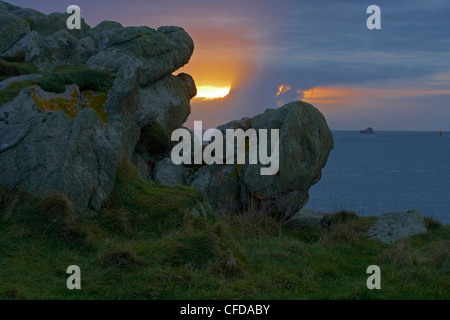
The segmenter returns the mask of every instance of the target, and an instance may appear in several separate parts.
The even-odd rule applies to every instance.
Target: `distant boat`
[[[372,129],[374,128],[369,127],[368,128],[364,130],[360,130],[360,133],[363,134],[375,134],[374,130]]]
[[[440,136],[444,135],[443,134],[442,130],[440,130]]]

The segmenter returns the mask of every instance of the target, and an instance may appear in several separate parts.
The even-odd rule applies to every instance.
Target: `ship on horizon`
[[[366,128],[368,129],[360,130],[360,134],[375,134],[374,130],[372,130],[374,129],[370,127]]]

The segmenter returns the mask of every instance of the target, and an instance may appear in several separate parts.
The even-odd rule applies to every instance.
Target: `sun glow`
[[[198,86],[197,89],[197,93],[196,98],[209,99],[217,99],[226,97],[229,93],[231,89],[231,87],[223,87],[203,86]]]

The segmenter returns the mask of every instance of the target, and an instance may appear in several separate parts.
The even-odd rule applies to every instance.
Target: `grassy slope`
[[[118,176],[115,189],[104,209],[94,218],[82,218],[74,213],[64,197],[56,195],[42,200],[18,193],[0,192],[0,298],[7,299],[263,299],[450,299],[450,268],[449,251],[450,228],[427,219],[429,232],[392,245],[381,244],[367,238],[363,233],[374,219],[342,215],[327,229],[287,230],[270,219],[251,213],[244,217],[220,217],[211,212],[205,217],[194,217],[189,212],[202,198],[197,192],[187,187],[163,187],[141,179],[129,168],[123,168]],[[69,291],[66,287],[66,269],[71,263],[81,267],[82,290]],[[366,288],[366,268],[373,264],[380,265],[382,274],[382,289],[371,291]]]

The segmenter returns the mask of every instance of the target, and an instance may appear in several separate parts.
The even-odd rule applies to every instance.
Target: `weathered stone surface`
[[[2,145],[6,145],[0,153],[0,164],[15,163],[7,166],[12,170],[1,170],[0,181],[8,187],[18,187],[23,184],[30,190],[44,194],[55,191],[64,192],[75,204],[76,210],[98,209],[112,190],[116,169],[122,156],[130,158],[141,135],[141,129],[157,118],[146,116],[147,122],[138,119],[138,109],[140,111],[139,86],[130,86],[125,97],[118,98],[124,89],[122,85],[124,79],[117,79],[109,94],[105,107],[108,117],[107,127],[102,123],[98,114],[88,107],[91,112],[81,108],[81,94],[70,85],[64,94],[46,93],[41,89],[25,90],[13,101],[1,107],[2,112],[8,114],[6,121],[0,121],[0,140]],[[188,102],[190,95],[189,90],[173,90],[166,87],[163,97],[171,97],[171,100]],[[42,111],[37,107],[41,103],[45,106],[57,105],[66,111]],[[183,110],[187,106],[180,102],[179,108]],[[174,78],[182,85],[183,79]],[[176,105],[172,105],[176,113]],[[159,81],[154,86],[160,86]],[[160,104],[164,106],[164,100]]]
[[[0,45],[0,53],[6,50],[21,38],[25,35],[31,31],[28,23],[24,20],[8,13],[4,13],[0,10],[0,40],[1,38]]]
[[[18,54],[25,53],[25,61],[32,61],[41,71],[51,71],[52,68],[63,65],[75,65],[84,61],[97,51],[94,40],[86,35],[91,29],[82,18],[82,23],[81,30],[68,30],[66,24],[67,19],[69,15],[65,13],[54,13],[47,15],[31,9],[24,9],[8,4],[4,2],[0,2],[0,18],[5,17],[5,23],[2,22],[2,28],[0,32],[2,39],[8,39],[8,41],[2,41],[0,47],[0,53],[5,56],[14,56]]]
[[[369,229],[368,234],[378,241],[385,243],[393,243],[398,240],[403,239],[426,232],[424,221],[422,214],[417,211],[412,210],[405,212],[401,212],[387,213],[380,215],[374,225]]]
[[[123,28],[123,27],[120,23],[112,21],[109,21],[105,20],[98,24],[98,25],[91,29],[87,32],[88,36],[92,38],[95,42],[97,47],[97,45],[102,38],[102,32],[109,30]]]
[[[25,61],[33,62],[41,71],[49,71],[58,66],[63,66],[67,65],[71,66],[80,64],[96,52],[94,40],[88,37],[84,37],[80,39],[75,38],[67,29],[63,29],[45,38],[42,37],[35,29],[20,40],[4,53],[5,56],[14,56],[23,52],[25,55]]]
[[[242,209],[242,205],[240,202],[240,186],[237,179],[236,168],[230,165],[228,166],[212,165],[210,166],[205,166],[199,169],[193,176],[191,186],[202,192],[208,202],[216,209],[220,211],[232,212],[236,212]]]
[[[185,184],[189,176],[189,169],[185,168],[182,166],[175,165],[170,158],[166,158],[161,161],[155,166],[153,175],[155,180],[160,183],[167,186],[174,186],[180,184]]]
[[[106,30],[116,29],[123,28],[123,27],[119,22],[105,20],[101,22],[91,30],[93,32],[100,33]]]
[[[167,76],[153,85],[140,89],[139,94],[142,107],[138,113],[138,123],[142,125],[149,122],[149,118],[154,119],[162,126],[166,129],[169,135],[176,129],[180,127],[187,119],[191,111],[190,106],[190,99],[196,95],[196,89],[194,81],[191,76],[183,73],[176,76]],[[178,94],[173,94],[175,92]]]
[[[221,208],[240,209],[253,206],[284,221],[289,219],[307,203],[309,187],[319,181],[322,169],[326,163],[328,156],[334,145],[332,135],[322,114],[312,105],[298,101],[286,105],[278,109],[269,109],[251,119],[246,119],[231,122],[218,128],[224,132],[228,128],[233,129],[240,128],[244,130],[251,128],[256,129],[279,129],[280,136],[279,155],[279,172],[275,175],[269,176],[260,174],[261,165],[248,165],[248,159],[244,165],[214,165],[202,167],[194,177],[192,185],[202,191],[208,201]]]
[[[46,52],[42,46],[43,38],[34,30],[29,33],[23,37],[10,48],[1,55],[13,57],[19,54],[24,53],[26,61],[30,61],[36,64],[37,67],[49,60],[49,52]]]
[[[81,110],[72,121],[65,113],[51,111],[43,113],[37,109],[36,104],[29,92],[25,89],[15,100],[3,106],[1,110],[9,114],[9,122],[0,121],[0,135],[2,143],[9,146],[0,150],[0,161],[2,168],[0,179],[2,185],[13,188],[23,185],[29,190],[45,195],[55,192],[63,192],[76,204],[78,209],[98,208],[107,196],[106,190],[111,190],[117,163],[112,160],[118,158],[117,149],[108,139],[102,123],[95,112],[89,108]]]
[[[189,60],[194,48],[193,41],[183,29],[178,27],[166,27],[155,30],[148,27],[126,27],[103,31],[101,34],[101,38],[98,43],[99,52],[87,61],[87,66],[94,69],[108,70],[114,72],[118,71],[123,65],[128,65],[140,70],[139,84],[145,85],[158,79],[184,66]]]

